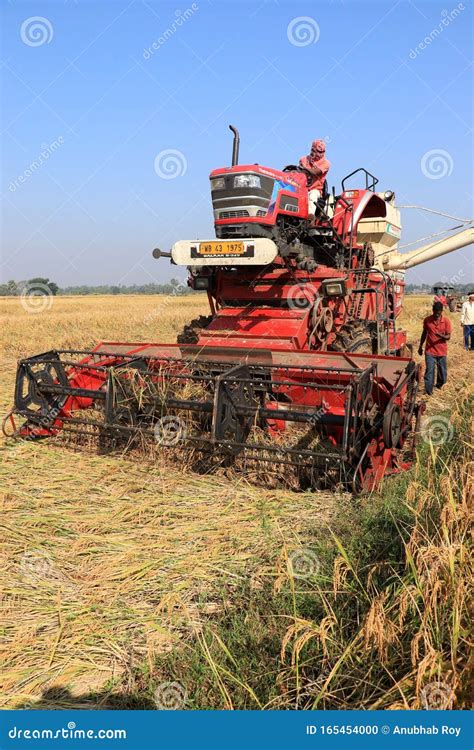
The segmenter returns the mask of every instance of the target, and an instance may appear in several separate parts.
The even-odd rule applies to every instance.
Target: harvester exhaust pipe
[[[232,159],[232,166],[236,166],[238,164],[240,139],[239,133],[236,127],[232,125],[229,125],[229,129],[233,132],[234,136],[233,140]]]

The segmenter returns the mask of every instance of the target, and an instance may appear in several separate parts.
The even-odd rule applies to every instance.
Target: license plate
[[[213,242],[199,243],[198,254],[199,256],[230,257],[241,256],[246,254],[244,242]]]

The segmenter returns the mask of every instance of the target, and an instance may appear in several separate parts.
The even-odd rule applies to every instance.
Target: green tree
[[[42,292],[41,287],[47,287],[50,291],[53,296],[55,296],[59,289],[58,285],[47,278],[40,277],[36,277],[28,280],[28,285],[32,287],[38,284],[38,289],[37,294],[46,293],[46,289]]]
[[[9,280],[7,283],[7,295],[12,296],[17,296],[19,293],[19,289],[17,283],[13,280]]]

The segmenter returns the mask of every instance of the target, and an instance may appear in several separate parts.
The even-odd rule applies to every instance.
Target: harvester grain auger
[[[340,485],[357,490],[374,488],[384,475],[407,467],[408,441],[421,410],[417,398],[420,369],[412,359],[404,331],[397,326],[404,294],[404,269],[473,242],[473,228],[406,254],[399,254],[400,219],[393,191],[376,192],[377,178],[361,168],[344,178],[340,195],[323,193],[314,217],[308,215],[307,175],[292,164],[281,171],[257,165],[238,165],[238,134],[234,127],[232,166],[214,170],[210,175],[216,239],[177,241],[168,254],[155,249],[154,257],[170,257],[173,264],[188,266],[190,288],[207,292],[211,315],[190,322],[175,344],[103,342],[90,351],[55,350],[24,359],[18,363],[14,406],[5,423],[16,436],[33,439],[53,436],[62,431],[97,436],[103,445],[133,445],[149,437],[161,451],[187,448],[207,466],[219,463],[273,468],[277,465],[296,476],[301,486]],[[357,175],[365,180],[365,187],[349,188],[348,181]],[[17,428],[17,415],[26,421]]]

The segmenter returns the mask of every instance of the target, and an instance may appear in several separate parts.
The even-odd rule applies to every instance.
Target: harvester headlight
[[[261,188],[261,181],[259,176],[255,175],[238,175],[234,178],[234,182],[233,184],[234,188]]]
[[[333,297],[342,297],[346,296],[347,291],[346,284],[344,279],[328,280],[323,281],[321,285],[323,294],[324,296]]]
[[[211,190],[217,190],[224,189],[225,187],[225,181],[224,177],[220,177],[212,179],[211,180]]]
[[[198,276],[193,279],[193,286],[194,290],[201,290],[201,291],[209,289],[209,285],[210,279],[208,276],[202,276],[200,277]]]

